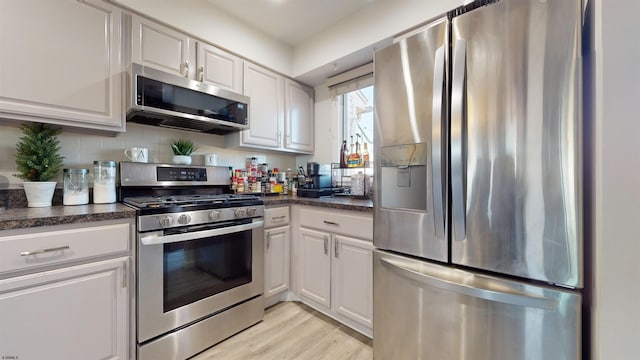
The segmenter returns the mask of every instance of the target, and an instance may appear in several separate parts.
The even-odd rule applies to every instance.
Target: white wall
[[[315,136],[315,151],[313,155],[298,156],[296,160],[297,164],[304,164],[310,161],[315,161],[321,163],[328,163],[337,162],[339,158],[339,147],[341,146],[342,132],[342,128],[339,119],[339,100],[331,98],[327,86],[323,84],[315,87],[315,99],[314,114],[315,122],[314,126]]]
[[[282,155],[271,152],[253,151],[229,149],[224,148],[224,140],[223,136],[163,128],[137,124],[128,123],[126,132],[113,137],[63,132],[59,137],[65,168],[85,168],[92,169],[93,160],[103,160],[128,161],[123,153],[124,149],[130,147],[149,147],[149,157],[151,162],[171,163],[172,155],[169,144],[172,139],[187,138],[193,140],[200,148],[192,155],[193,165],[204,165],[204,153],[216,153],[219,157],[219,165],[237,168],[244,168],[247,158],[256,155],[264,158],[270,168],[276,167],[283,168],[295,168],[295,157],[291,155]],[[23,181],[12,176],[16,171],[15,161],[16,143],[21,135],[19,127],[5,126],[0,126],[0,188],[16,188]],[[58,186],[62,183],[59,175]]]
[[[386,1],[373,1],[368,7],[334,24],[328,29],[309,39],[294,49],[293,71],[292,76],[297,77],[329,64],[333,63],[359,50],[368,48],[368,60],[361,61],[357,66],[372,60],[372,50],[371,46],[413,27],[453,9],[462,4],[463,0],[402,0]],[[349,65],[345,67],[338,61],[338,72],[346,71],[353,67]]]
[[[614,359],[618,360],[635,359],[639,357],[638,343],[640,339],[640,233],[637,229],[640,219],[640,123],[638,106],[640,95],[640,47],[636,37],[640,27],[637,17],[640,12],[640,2],[633,0],[596,0],[596,33],[600,32],[601,38],[596,38],[596,132],[595,173],[595,224],[586,224],[597,227],[594,234],[595,274],[594,302],[592,312],[594,320],[593,329],[593,358],[601,360]]]

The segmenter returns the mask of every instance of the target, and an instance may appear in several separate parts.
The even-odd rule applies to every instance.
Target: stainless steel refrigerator
[[[473,360],[560,359],[580,359],[582,355],[582,294],[583,282],[581,107],[581,42],[582,6],[579,0],[502,0],[460,8],[435,21],[422,30],[374,53],[375,119],[374,284],[374,359],[469,359]]]

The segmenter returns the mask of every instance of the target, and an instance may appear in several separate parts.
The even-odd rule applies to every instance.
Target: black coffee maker
[[[331,164],[322,164],[315,162],[308,162],[306,171],[304,184],[300,184],[297,195],[301,197],[315,197],[313,198],[332,195],[331,180]]]

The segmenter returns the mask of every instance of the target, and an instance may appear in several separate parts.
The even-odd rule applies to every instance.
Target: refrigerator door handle
[[[431,149],[432,167],[433,201],[435,232],[436,238],[443,241],[445,240],[444,219],[443,184],[443,179],[442,162],[443,156],[442,147],[443,129],[442,125],[444,113],[444,109],[445,73],[445,47],[444,45],[436,50],[435,55],[433,91],[432,114]]]
[[[459,39],[455,41],[454,52],[452,78],[451,107],[451,175],[453,240],[463,241],[466,236],[466,229],[464,187],[465,183],[464,178],[464,131],[466,112],[466,40]]]
[[[555,299],[542,297],[522,292],[513,292],[501,290],[497,290],[479,287],[475,287],[457,282],[446,280],[430,274],[423,273],[415,269],[411,269],[410,266],[405,266],[402,262],[395,259],[380,258],[380,262],[400,275],[423,284],[441,289],[476,298],[523,307],[532,307],[552,311],[556,309],[559,302]]]

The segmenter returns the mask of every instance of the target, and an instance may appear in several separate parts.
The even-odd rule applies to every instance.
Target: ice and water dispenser
[[[381,147],[379,151],[381,171],[380,177],[381,195],[380,199],[381,203],[381,208],[392,209],[402,209],[422,211],[427,211],[427,197],[429,173],[427,161],[428,155],[428,147],[426,143],[415,143],[411,144],[397,145]]]

